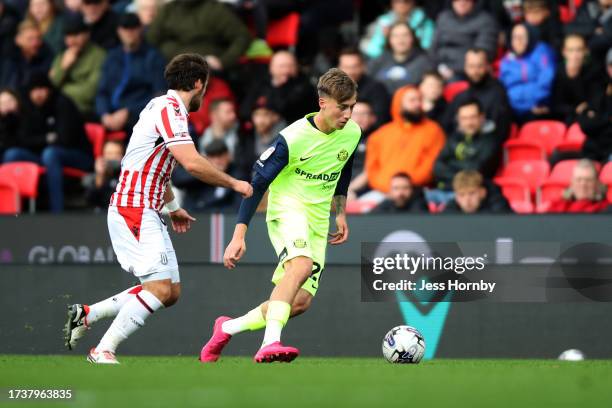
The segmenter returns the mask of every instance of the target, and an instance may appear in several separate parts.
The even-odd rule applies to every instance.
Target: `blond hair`
[[[321,76],[318,82],[317,89],[319,97],[330,97],[334,99],[338,102],[343,102],[354,96],[357,91],[357,84],[343,71],[337,68],[332,68]]]

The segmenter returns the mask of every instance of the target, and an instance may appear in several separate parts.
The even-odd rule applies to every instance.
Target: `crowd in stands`
[[[116,185],[120,162],[139,114],[149,100],[168,91],[163,77],[164,65],[178,53],[195,52],[203,54],[213,70],[201,108],[190,115],[190,131],[198,151],[219,168],[239,178],[250,179],[252,165],[286,125],[317,109],[316,78],[328,69],[337,65],[358,84],[358,100],[352,115],[363,133],[355,154],[347,208],[354,213],[528,213],[609,212],[612,193],[612,0],[332,0],[0,0],[0,169],[16,162],[32,162],[40,165],[39,209],[61,212],[68,208],[105,208]],[[178,167],[171,181],[185,208],[191,211],[235,211],[241,200],[231,191],[204,185]],[[0,170],[0,200],[7,177]]]

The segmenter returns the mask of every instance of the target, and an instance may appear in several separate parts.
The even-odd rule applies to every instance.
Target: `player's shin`
[[[142,290],[137,294],[126,302],[96,348],[97,352],[108,351],[114,353],[118,345],[138,329],[144,325],[146,319],[157,310],[163,307],[163,303],[150,292],[146,290]]]
[[[142,289],[142,285],[136,285],[106,299],[89,306],[89,309],[86,317],[87,325],[91,325],[99,320],[116,316],[129,299],[133,298],[135,294],[139,293]]]
[[[240,317],[226,321],[222,325],[222,331],[228,334],[234,335],[247,330],[253,331],[263,329],[266,325],[266,320],[262,312],[261,305],[255,308],[244,315]]]
[[[262,347],[280,341],[281,332],[284,326],[288,321],[291,309],[291,305],[286,302],[275,300],[273,300],[268,303],[268,309],[266,315],[266,328],[262,345]]]

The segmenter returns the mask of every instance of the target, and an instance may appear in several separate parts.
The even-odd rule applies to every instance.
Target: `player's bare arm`
[[[228,245],[225,251],[223,260],[225,266],[229,269],[234,269],[237,263],[242,257],[246,251],[246,247],[245,238],[248,227],[246,224],[241,223],[236,225],[232,239]]]
[[[196,219],[189,214],[186,210],[179,207],[175,201],[175,197],[172,189],[170,185],[168,185],[164,193],[164,202],[169,212],[172,227],[175,232],[180,233],[184,233],[188,231],[191,226],[191,222],[196,221]]]
[[[334,204],[336,213],[336,223],[337,231],[333,233],[329,233],[330,238],[328,242],[332,245],[338,245],[343,243],[348,240],[349,230],[347,221],[346,216],[346,201],[347,197],[343,195],[336,195],[333,199]]]
[[[189,173],[203,182],[217,186],[229,188],[239,193],[245,198],[250,197],[253,191],[251,185],[244,181],[236,179],[217,169],[204,157],[199,154],[193,144],[182,144],[168,147],[174,157],[185,169]]]

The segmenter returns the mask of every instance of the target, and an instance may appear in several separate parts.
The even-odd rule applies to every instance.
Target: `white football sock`
[[[258,330],[266,326],[266,321],[261,310],[261,306],[259,306],[240,317],[226,321],[222,325],[222,331],[230,335],[234,335],[247,330],[252,330],[250,331]]]
[[[116,316],[127,301],[134,296],[135,293],[139,293],[142,289],[142,285],[137,285],[106,299],[89,306],[89,311],[86,318],[87,325],[90,325],[104,318],[108,318]]]
[[[118,345],[138,329],[144,325],[146,319],[155,311],[163,307],[163,305],[150,291],[142,290],[126,302],[96,348],[96,351],[109,351],[114,353]]]
[[[262,347],[266,346],[275,342],[280,341],[281,334],[283,327],[283,323],[277,320],[268,320],[266,324],[266,328],[263,341],[262,343]]]
[[[291,305],[288,303],[281,301],[274,301],[269,301],[266,316],[266,328],[262,345],[263,347],[275,342],[280,341],[281,332],[290,315]]]

